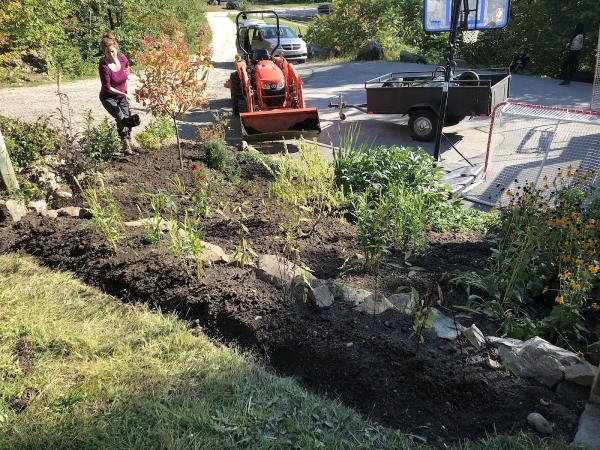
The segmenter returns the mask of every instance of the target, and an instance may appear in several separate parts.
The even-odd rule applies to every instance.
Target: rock
[[[54,219],[58,217],[58,211],[56,210],[44,210],[40,212],[40,213],[42,217]]]
[[[590,388],[568,381],[561,381],[556,387],[556,392],[561,395],[567,398],[572,399],[584,401],[588,399],[590,392]]]
[[[537,413],[530,413],[527,417],[527,422],[533,429],[542,434],[552,434],[553,428],[552,424],[545,419],[541,414]]]
[[[413,63],[420,64],[427,64],[427,59],[422,55],[413,53],[403,50],[400,53],[399,57],[401,62]]]
[[[600,405],[592,403],[587,403],[585,408],[579,420],[578,430],[574,439],[574,444],[582,444],[591,449],[600,449]]]
[[[259,255],[256,271],[257,277],[262,280],[274,285],[280,288],[291,289],[295,279],[305,277],[310,284],[317,279],[311,273],[297,266],[285,259],[274,255]]]
[[[143,218],[133,221],[124,222],[124,227],[134,228],[150,226],[154,225],[154,218]],[[168,222],[161,218],[160,227],[161,231],[167,231],[169,227]]]
[[[202,251],[202,260],[205,265],[210,266],[216,263],[222,263],[229,264],[233,259],[233,257],[225,252],[224,249],[219,246],[205,241],[201,241]]]
[[[525,378],[534,378],[550,387],[554,387],[565,378],[566,367],[589,364],[574,353],[555,346],[538,337],[534,337],[525,342],[514,339],[488,338],[489,342],[498,348],[499,357],[516,375]],[[572,374],[576,374],[576,368],[570,368]]]
[[[312,280],[308,286],[303,281],[297,277],[294,283],[298,283],[294,290],[295,298],[304,298],[304,291],[306,290],[307,298],[312,304],[320,308],[329,307],[334,303],[335,299],[333,294],[330,289],[328,282],[316,279]]]
[[[28,208],[33,210],[37,212],[37,213],[41,213],[43,211],[47,210],[47,204],[45,200],[37,200],[33,201],[30,201],[27,205]]]
[[[11,199],[1,202],[0,203],[0,216],[2,216],[6,219],[9,219],[16,223],[20,221],[27,213],[28,211],[25,205],[22,201]]]
[[[59,188],[59,184],[57,179],[57,175],[46,167],[45,167],[40,170],[37,176],[37,180],[39,184],[43,185],[45,189],[51,192],[55,192]]]
[[[324,49],[319,46],[315,44],[309,44],[311,43],[307,44],[307,54],[308,58],[318,58],[322,59],[327,57],[327,53]]]
[[[473,346],[478,349],[483,347],[486,342],[485,338],[483,334],[475,324],[472,324],[471,327],[462,329],[462,333]]]
[[[454,321],[450,318],[446,316],[437,309],[433,307],[431,310],[430,319],[432,326],[432,330],[437,337],[448,340],[454,340],[458,337],[457,334],[457,330],[454,325]],[[458,325],[459,331],[464,327]]]
[[[394,294],[387,298],[397,309],[408,315],[412,315],[414,311],[416,304],[415,300],[414,300],[412,295],[407,293],[403,293],[399,294]]]
[[[365,298],[354,310],[359,311],[369,314],[373,314],[378,315],[386,311],[395,307],[383,294],[377,293],[373,293]]]
[[[356,59],[366,61],[371,61],[380,60],[384,58],[384,53],[382,47],[376,42],[372,41],[368,41],[364,46],[359,49]]]
[[[362,289],[358,288],[354,288],[345,284],[340,283],[333,281],[331,283],[331,289],[334,293],[335,297],[356,307],[362,303],[372,292]]]
[[[65,199],[71,199],[73,196],[72,189],[71,191],[70,187],[64,184],[61,184],[53,194],[55,197]]]
[[[69,206],[58,209],[57,212],[59,217],[75,217],[79,218],[81,209],[80,207],[72,206]]]
[[[565,380],[573,382],[583,386],[592,386],[595,377],[598,372],[598,368],[584,361],[581,362],[581,363],[565,367]]]
[[[486,358],[484,361],[484,365],[489,368],[494,370],[498,370],[501,369],[501,364],[497,361],[491,358]]]

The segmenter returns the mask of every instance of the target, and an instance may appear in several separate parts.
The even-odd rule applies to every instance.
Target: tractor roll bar
[[[236,17],[236,39],[238,48],[241,48],[245,55],[248,56],[248,53],[244,47],[240,42],[240,27],[239,20],[241,16],[243,20],[247,20],[247,14],[262,14],[267,13],[272,14],[276,17],[276,21],[277,33],[276,31],[277,39],[277,43],[273,50],[273,54],[280,46],[280,26],[279,15],[273,10],[251,10],[249,11],[243,11],[239,13]]]

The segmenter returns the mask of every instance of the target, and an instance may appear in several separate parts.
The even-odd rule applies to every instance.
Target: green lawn
[[[0,449],[239,449],[317,449],[385,449],[420,448],[407,437],[377,425],[337,402],[321,399],[302,390],[293,380],[270,375],[248,355],[214,343],[173,316],[162,315],[143,306],[126,305],[83,284],[69,274],[48,272],[26,257],[0,254]],[[462,446],[466,449],[565,449],[565,444],[545,442],[523,435],[515,438],[498,437]]]

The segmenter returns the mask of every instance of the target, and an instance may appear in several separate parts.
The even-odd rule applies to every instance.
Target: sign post
[[[19,189],[19,184],[14,171],[5,143],[1,130],[0,131],[0,174],[3,181],[9,193],[9,194]]]

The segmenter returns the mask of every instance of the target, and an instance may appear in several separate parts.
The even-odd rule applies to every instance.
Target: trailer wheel
[[[232,106],[232,111],[234,115],[239,115],[240,112],[239,107],[240,100],[242,99],[242,90],[241,81],[239,75],[237,71],[231,73],[230,78],[230,91]]]
[[[437,129],[438,117],[431,109],[419,109],[411,112],[408,124],[410,130],[411,136],[414,140],[428,142],[433,140]]]

